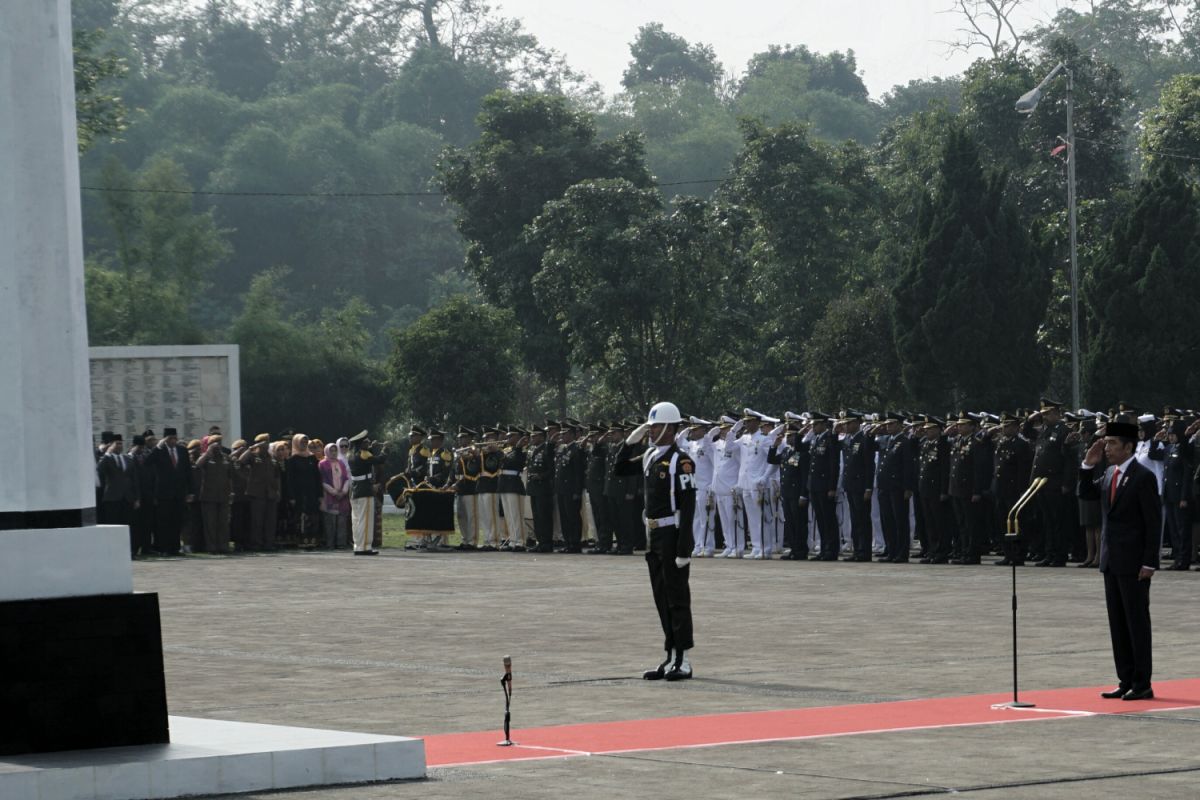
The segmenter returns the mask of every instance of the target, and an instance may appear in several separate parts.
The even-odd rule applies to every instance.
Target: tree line
[[[619,415],[666,397],[692,409],[918,405],[936,414],[953,407],[1018,407],[1041,392],[1067,395],[1070,357],[1065,158],[1074,155],[1079,181],[1085,402],[1189,403],[1198,380],[1181,365],[1197,337],[1188,315],[1199,299],[1195,181],[1200,151],[1200,19],[1167,2],[1105,0],[1068,6],[1046,25],[992,43],[962,75],[913,82],[871,99],[852,52],[816,53],[801,45],[768,44],[732,77],[711,49],[649,22],[636,31],[619,95],[609,97],[526,31],[479,0],[268,0],[247,4],[80,0],[74,4],[89,323],[92,344],[235,342],[243,346],[243,413],[249,426],[340,430],[403,420],[485,422],[565,411],[596,417]],[[1051,85],[1034,115],[1018,116],[1012,103],[1061,61],[1073,69],[1076,153],[1063,150],[1065,86]]]

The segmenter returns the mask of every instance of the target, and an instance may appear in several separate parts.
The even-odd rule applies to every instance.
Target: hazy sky
[[[628,46],[640,24],[655,21],[692,42],[712,44],[727,72],[741,73],[749,57],[771,44],[803,44],[818,52],[853,49],[865,81],[873,97],[912,79],[957,74],[984,52],[952,53],[946,42],[954,40],[962,18],[945,12],[952,0],[495,0],[501,15],[522,18],[528,30],[544,44],[565,54],[572,66],[589,74],[610,92],[616,91],[629,57]],[[1050,19],[1057,7],[1072,4],[1066,0],[1032,0],[1020,19],[1025,26]]]

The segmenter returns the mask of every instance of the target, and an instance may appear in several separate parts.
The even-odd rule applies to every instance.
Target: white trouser
[[[773,485],[770,491],[769,500],[772,523],[772,541],[771,548],[772,552],[781,552],[784,548],[784,512],[780,490]]]
[[[744,534],[737,520],[737,515],[734,505],[734,496],[730,493],[723,494],[714,492],[713,495],[715,508],[721,524],[724,540],[725,549],[731,552],[744,552]]]
[[[875,552],[883,552],[886,548],[886,544],[884,540],[879,507],[878,492],[873,492],[870,505],[871,511],[873,538],[872,536],[872,547]]]
[[[476,511],[478,532],[483,544],[495,547],[499,546],[499,535],[497,493],[480,493],[476,495],[477,500]]]
[[[752,551],[761,551],[763,547],[763,535],[765,508],[765,502],[764,491],[757,489],[742,489],[742,495],[745,505],[747,527]]]
[[[476,547],[478,543],[478,537],[476,505],[476,494],[462,494],[456,496],[455,501],[457,517],[463,543]]]
[[[585,490],[581,499],[582,534],[581,539],[585,541],[590,540],[594,541],[598,539],[597,528],[595,521],[594,513],[592,509],[590,493]]]
[[[524,531],[524,519],[523,496],[515,493],[504,493],[499,496],[503,509],[505,529],[505,537],[511,546],[524,546],[525,542]]]
[[[762,503],[761,510],[762,529],[760,535],[764,552],[773,552],[777,549],[774,542],[775,520],[775,511],[770,487],[758,491]]]
[[[693,528],[694,550],[712,553],[715,547],[715,497],[708,488],[701,488],[696,491],[695,510],[693,518]]]
[[[353,549],[357,552],[370,549],[372,528],[374,517],[374,496],[351,499]]]

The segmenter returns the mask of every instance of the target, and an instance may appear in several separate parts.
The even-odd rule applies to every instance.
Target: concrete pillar
[[[93,523],[95,504],[80,209],[71,30],[69,0],[4,0],[0,20],[0,433],[7,467],[0,478],[0,529],[68,527]]]

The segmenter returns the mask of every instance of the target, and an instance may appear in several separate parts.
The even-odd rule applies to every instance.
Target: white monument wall
[[[102,430],[122,434],[128,447],[131,437],[150,427],[160,437],[165,426],[177,428],[181,441],[202,438],[213,424],[219,425],[228,442],[241,437],[239,350],[236,345],[193,346],[89,347],[91,399],[91,425],[93,436],[97,441]]]

